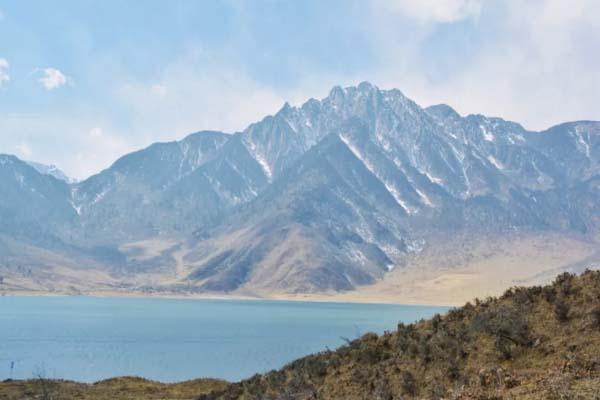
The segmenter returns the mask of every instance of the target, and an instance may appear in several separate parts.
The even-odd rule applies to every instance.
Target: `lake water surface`
[[[353,339],[367,332],[381,332],[394,329],[399,321],[410,322],[446,311],[445,307],[270,301],[203,300],[70,297],[8,297],[0,297],[0,380],[11,377],[10,364],[14,362],[12,379],[30,378],[39,373],[51,378],[59,378],[90,382],[116,376],[135,375],[166,382],[170,382],[202,377],[212,377],[237,380],[280,367],[299,357],[343,344],[343,338]]]

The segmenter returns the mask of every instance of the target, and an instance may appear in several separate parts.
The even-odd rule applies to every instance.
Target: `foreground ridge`
[[[600,272],[587,271],[580,276],[563,273],[550,286],[518,287],[508,290],[501,297],[475,301],[447,313],[409,325],[399,324],[397,330],[380,335],[370,333],[334,351],[327,351],[294,361],[280,370],[261,375],[227,386],[224,390],[200,396],[199,400],[241,399],[459,399],[598,399],[600,394]]]

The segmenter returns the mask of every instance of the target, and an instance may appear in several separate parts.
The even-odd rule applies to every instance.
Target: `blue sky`
[[[600,2],[593,0],[502,0],[408,0],[282,1],[257,0],[189,1],[178,0],[112,1],[8,1],[0,0],[0,152],[59,166],[72,176],[83,178],[110,165],[118,156],[157,141],[175,140],[201,128],[235,132],[266,115],[277,111],[286,100],[297,105],[311,97],[324,97],[333,85],[352,85],[367,79],[382,88],[398,88],[422,105],[446,102],[463,114],[482,113],[517,120],[532,129],[543,129],[561,121],[600,118]]]

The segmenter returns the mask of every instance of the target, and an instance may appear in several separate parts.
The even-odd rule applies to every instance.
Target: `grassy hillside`
[[[231,399],[382,399],[479,399],[483,400],[510,399],[600,399],[600,272],[587,272],[578,277],[568,274],[561,275],[548,287],[513,288],[499,298],[490,298],[452,310],[446,315],[409,325],[400,324],[396,331],[380,335],[368,334],[335,351],[330,351],[297,360],[280,370],[229,385],[224,390],[200,396],[202,400]]]

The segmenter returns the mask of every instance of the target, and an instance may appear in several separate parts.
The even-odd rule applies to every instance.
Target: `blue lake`
[[[59,378],[90,382],[116,376],[134,375],[165,382],[171,382],[203,377],[212,377],[237,380],[280,367],[299,357],[343,344],[345,338],[353,339],[365,333],[393,330],[399,321],[410,322],[446,311],[444,307],[271,301],[193,300],[70,297],[0,297],[0,380],[11,377],[10,364],[14,361],[13,379],[31,378],[39,372],[50,378]]]

